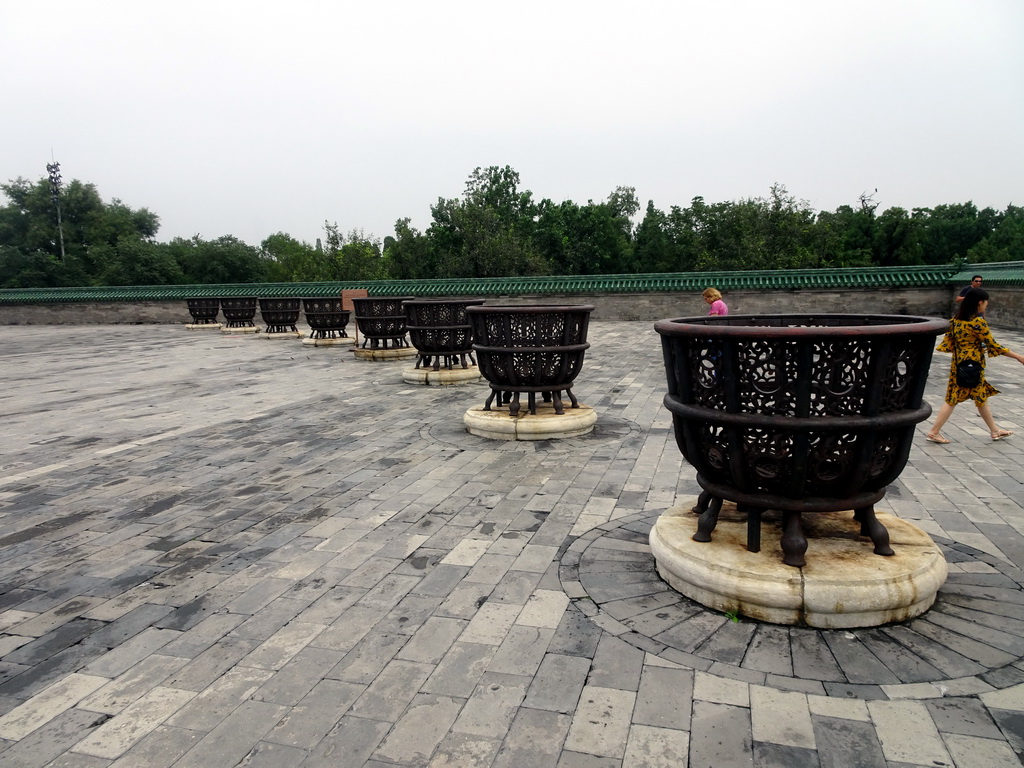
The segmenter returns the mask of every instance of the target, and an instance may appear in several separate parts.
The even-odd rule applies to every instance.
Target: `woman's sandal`
[[[993,441],[997,441],[1008,437],[1014,434],[1012,431],[1006,430],[999,430],[998,432],[991,435]]]
[[[941,444],[949,444],[952,442],[938,434],[926,433],[926,439],[931,442]],[[1000,439],[998,438],[992,438],[995,439]]]

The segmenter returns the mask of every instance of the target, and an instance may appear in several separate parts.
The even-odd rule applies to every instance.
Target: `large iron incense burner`
[[[186,298],[188,310],[193,319],[193,323],[197,325],[205,325],[216,324],[218,315],[220,311],[220,298]]]
[[[364,335],[363,348],[369,344],[371,349],[386,349],[390,345],[392,349],[408,348],[406,318],[403,302],[412,301],[416,297],[364,297],[352,299],[358,331]]]
[[[350,317],[350,311],[343,308],[341,298],[303,298],[303,304],[306,321],[311,330],[311,339],[349,338],[346,330]]]
[[[702,492],[695,511],[700,513],[695,541],[710,541],[723,500],[733,501],[747,516],[747,550],[759,551],[761,513],[775,509],[783,514],[782,548],[786,565],[803,566],[807,543],[800,520],[803,513],[854,510],[862,534],[870,537],[877,555],[892,555],[888,533],[875,516],[874,506],[905,467],[916,425],[932,412],[922,398],[936,336],[947,329],[948,321],[922,317],[870,315],[789,315],[689,317],[655,323],[662,340],[668,387],[664,405],[671,411],[677,443],[686,460],[695,467]]]
[[[257,297],[225,297],[220,300],[221,307],[226,320],[227,328],[252,328],[256,326],[254,320],[257,307]]]
[[[464,369],[476,364],[472,354],[472,329],[466,313],[467,307],[483,305],[484,299],[455,299],[451,300],[413,300],[404,302],[407,327],[412,345],[418,351],[416,367],[431,367],[435,372],[443,367],[450,370],[456,363]]]
[[[518,416],[521,408],[520,393],[528,392],[528,411],[536,415],[536,396],[539,392],[545,402],[551,402],[556,414],[564,415],[564,407],[561,397],[563,390],[568,396],[574,409],[580,406],[571,388],[582,367],[585,350],[591,345],[586,341],[592,305],[559,306],[551,305],[527,306],[469,306],[466,311],[472,325],[479,369],[492,388],[483,408],[488,412],[495,398],[499,396],[499,405],[508,404],[510,416]]]
[[[300,314],[300,298],[286,298],[260,298],[259,301],[261,317],[267,326],[267,333],[297,333],[296,325]]]

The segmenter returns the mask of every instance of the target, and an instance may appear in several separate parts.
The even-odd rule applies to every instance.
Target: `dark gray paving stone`
[[[833,682],[847,682],[847,678],[821,633],[813,630],[790,629],[790,639],[794,676],[802,678]]]
[[[883,628],[881,631],[892,638],[940,671],[945,678],[957,678],[980,674],[987,670],[984,666],[950,649],[942,644],[915,632],[906,626],[897,625]]]
[[[992,739],[1002,739],[1002,734],[986,708],[977,699],[962,697],[946,697],[939,699],[933,699],[924,701],[940,733],[950,733]]]
[[[790,676],[794,674],[789,628],[765,624],[754,624],[755,631],[751,637],[742,661],[743,667],[781,676]]]
[[[92,634],[106,627],[106,622],[81,618],[75,618],[68,622],[24,645],[4,657],[4,661],[17,664],[32,665],[42,662],[54,654],[81,642]]]
[[[993,708],[989,711],[1009,745],[1024,765],[1024,712],[1013,711]]]
[[[875,656],[903,682],[908,683],[941,680],[945,674],[908,648],[899,643],[890,635],[879,630],[870,630],[858,633],[858,638]]]
[[[812,723],[821,768],[886,768],[886,760],[874,729],[870,723],[845,719],[824,717],[812,715]]]
[[[79,644],[63,650],[11,677],[0,685],[0,695],[27,698],[34,695],[58,680],[88,664],[92,660],[107,652],[104,648]]]
[[[896,684],[903,682],[898,676],[891,671],[852,633],[829,631],[821,634],[848,681],[854,684],[869,684],[873,685]]]
[[[601,629],[579,612],[574,606],[570,606],[563,615],[548,646],[548,652],[553,653],[582,656],[588,658],[593,658],[603,633]]]
[[[654,636],[656,640],[684,652],[694,652],[716,631],[729,620],[723,616],[704,611]]]
[[[757,628],[756,624],[752,622],[735,622],[730,620],[724,623],[702,644],[695,650],[698,654],[711,660],[735,665],[739,665],[746,655],[749,643]]]
[[[819,768],[819,761],[817,752],[810,749],[760,742],[754,742],[754,768]]]

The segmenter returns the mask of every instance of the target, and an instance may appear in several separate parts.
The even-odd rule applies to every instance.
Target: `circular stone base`
[[[252,334],[259,333],[261,329],[259,326],[229,327],[225,326],[221,328],[221,332],[226,333],[231,333]]]
[[[272,339],[300,339],[305,336],[304,332],[298,331],[287,331],[285,332],[267,332],[262,335],[263,338]]]
[[[488,412],[480,406],[467,410],[464,416],[464,424],[471,434],[491,439],[527,441],[576,437],[591,432],[597,420],[596,412],[588,406],[581,403],[578,408],[565,407],[563,416],[556,414],[551,403],[537,403],[537,415],[529,414],[524,402],[519,417],[511,417],[506,406],[494,407]]]
[[[209,323],[207,324],[186,324],[185,326],[187,330],[218,330],[223,326],[219,323]]]
[[[312,346],[352,346],[355,342],[354,338],[350,337],[342,337],[338,338],[304,338],[301,344]]]
[[[731,502],[724,503],[710,543],[692,541],[698,522],[691,505],[673,507],[661,515],[651,530],[649,541],[659,574],[673,589],[710,608],[773,623],[832,629],[877,626],[918,616],[930,607],[949,570],[941,552],[927,534],[907,521],[876,510],[877,517],[888,530],[895,556],[875,556],[870,539],[859,535],[860,525],[853,518],[853,512],[806,513],[802,517],[808,541],[807,565],[800,569],[783,564],[778,518],[769,513],[762,520],[761,552],[746,551],[746,515],[739,513]]]
[[[414,347],[402,347],[398,348],[382,348],[374,349],[354,348],[353,352],[356,359],[372,361],[395,360],[400,360],[415,357],[418,353]]]
[[[411,368],[404,369],[402,373],[404,382],[410,384],[417,384],[431,386],[449,386],[470,383],[478,381],[482,378],[478,366],[472,365],[465,369],[460,367],[450,369],[442,368],[435,371],[431,367]]]

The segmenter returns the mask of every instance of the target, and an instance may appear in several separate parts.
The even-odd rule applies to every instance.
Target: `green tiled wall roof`
[[[818,269],[578,276],[558,276],[408,281],[370,281],[295,283],[10,289],[0,290],[0,304],[37,304],[85,302],[171,301],[197,297],[253,296],[264,297],[311,297],[336,296],[344,289],[367,289],[372,296],[456,296],[495,297],[517,295],[626,293],[655,292],[690,292],[713,286],[723,290],[821,289],[955,286],[967,283],[973,273],[983,273],[987,285],[1024,285],[1024,262],[1004,262],[979,265],[959,264],[955,265],[873,268]]]

